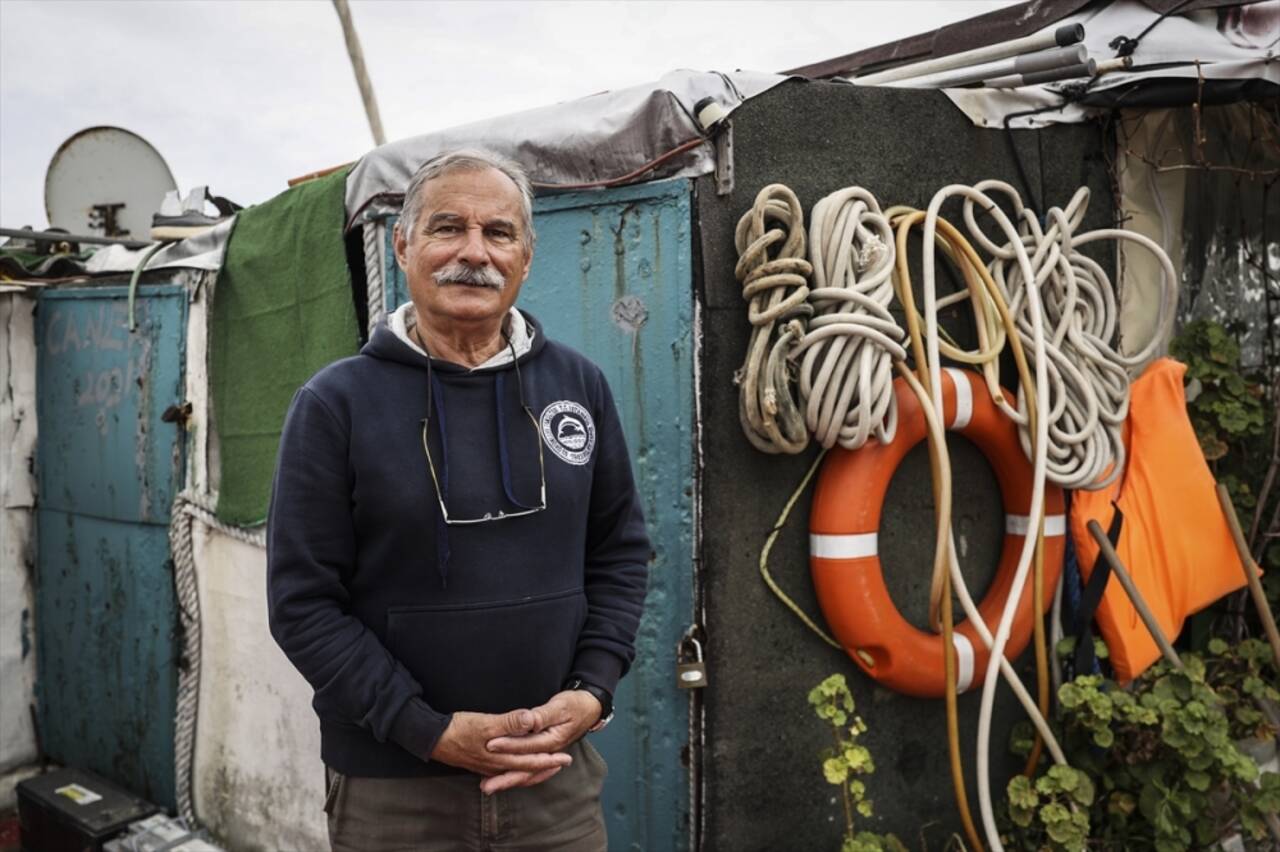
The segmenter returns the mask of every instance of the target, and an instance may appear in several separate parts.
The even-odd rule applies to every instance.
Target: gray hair
[[[523,240],[527,250],[533,251],[535,236],[532,218],[533,190],[528,176],[521,166],[513,160],[482,148],[466,148],[443,153],[431,158],[421,165],[410,180],[405,192],[399,227],[406,240],[411,240],[422,205],[422,186],[429,181],[457,171],[475,171],[492,168],[507,176],[518,188],[521,198]]]

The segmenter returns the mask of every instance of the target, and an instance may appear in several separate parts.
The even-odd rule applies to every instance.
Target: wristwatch
[[[587,732],[592,733],[602,730],[612,720],[614,713],[612,693],[602,688],[586,682],[579,678],[572,678],[564,684],[564,690],[583,690],[594,696],[601,704],[601,714],[599,719]]]

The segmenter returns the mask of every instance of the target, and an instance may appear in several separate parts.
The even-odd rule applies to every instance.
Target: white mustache
[[[438,285],[455,284],[486,287],[500,291],[505,288],[505,280],[497,270],[490,266],[477,267],[458,262],[454,262],[436,272],[434,277]]]

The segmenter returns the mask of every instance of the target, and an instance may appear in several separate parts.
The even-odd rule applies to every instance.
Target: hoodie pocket
[[[408,670],[423,688],[423,699],[439,713],[465,711],[500,713],[516,708],[538,706],[559,691],[572,666],[578,638],[586,616],[586,598],[581,588],[565,592],[494,603],[444,606],[401,606],[388,608],[387,638],[390,651]]]

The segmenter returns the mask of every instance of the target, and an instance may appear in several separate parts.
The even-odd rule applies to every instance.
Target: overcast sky
[[[357,159],[373,145],[334,9],[329,0],[86,0],[0,0],[0,227],[46,226],[42,182],[51,157],[65,139],[89,125],[118,125],[146,137],[165,157],[182,191],[200,183],[242,204],[259,203],[284,189],[289,178]],[[533,2],[412,2],[408,0],[353,0],[351,6],[389,140],[650,81],[673,69],[775,71],[845,54],[1012,4],[1009,0],[848,0],[844,2],[656,2]]]

